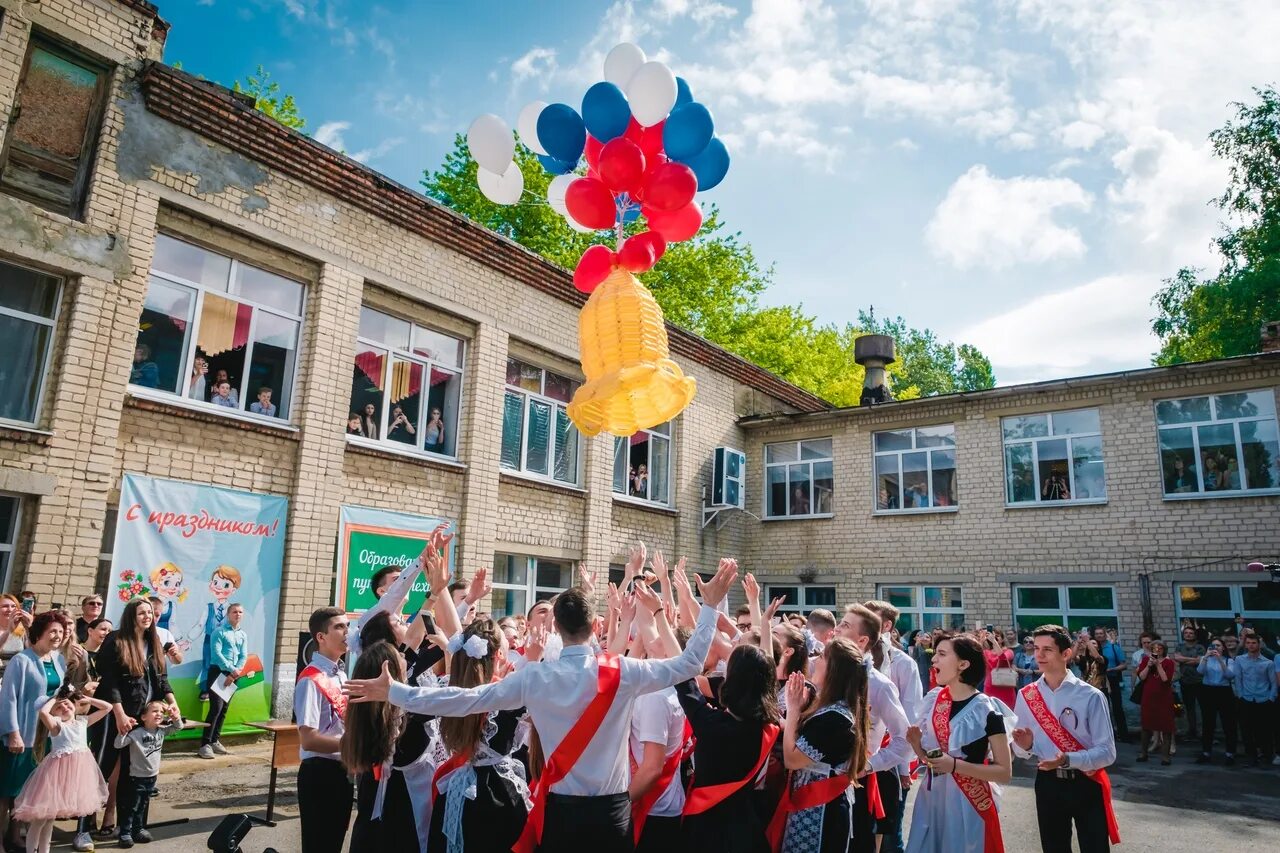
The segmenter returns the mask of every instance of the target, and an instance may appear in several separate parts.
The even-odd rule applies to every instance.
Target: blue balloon
[[[560,175],[570,173],[575,167],[577,162],[567,162],[545,155],[536,155],[539,161],[547,172],[554,175]]]
[[[714,134],[714,124],[711,114],[704,105],[696,102],[690,103],[673,109],[663,128],[663,140],[665,152],[670,159],[687,164],[707,147]]]
[[[622,212],[622,221],[628,224],[639,218],[641,211],[639,205],[631,205],[624,208]]]
[[[538,140],[551,157],[562,162],[576,163],[585,148],[586,130],[582,119],[574,109],[566,104],[556,103],[548,106],[540,113],[536,125]]]
[[[691,91],[687,82],[682,77],[676,76],[677,90],[677,96],[673,108],[682,106],[693,101]]]
[[[724,143],[718,138],[713,138],[701,153],[686,163],[693,171],[697,178],[699,191],[711,190],[722,181],[727,173],[730,163],[730,158]]]
[[[625,95],[619,87],[612,83],[602,81],[591,86],[585,94],[582,103],[582,117],[588,132],[599,141],[604,143],[620,136],[627,130],[631,116],[630,108]]]

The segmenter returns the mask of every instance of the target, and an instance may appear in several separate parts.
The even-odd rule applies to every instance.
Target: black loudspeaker
[[[298,654],[296,665],[296,672],[301,672],[305,667],[309,665],[311,657],[317,650],[315,639],[313,635],[306,631],[299,631]]]
[[[207,848],[218,853],[240,853],[240,843],[252,827],[252,823],[248,815],[244,814],[227,815],[212,832],[207,842]]]

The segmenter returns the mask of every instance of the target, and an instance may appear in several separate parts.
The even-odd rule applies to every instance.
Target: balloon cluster
[[[615,251],[601,244],[585,251],[574,272],[575,286],[589,294],[618,266],[637,274],[655,266],[669,244],[691,239],[702,226],[702,213],[694,194],[716,187],[728,173],[729,155],[722,141],[714,136],[714,121],[707,107],[693,100],[688,84],[661,62],[647,60],[641,48],[625,42],[611,49],[604,62],[604,80],[589,87],[582,100],[580,112],[567,104],[536,101],[524,106],[516,125],[520,139],[553,177],[547,191],[547,202],[578,232],[614,230],[620,242]],[[515,161],[512,132],[500,117],[488,113],[477,118],[468,131],[468,146],[479,166],[477,184],[484,195],[497,204],[515,204],[524,193],[524,177]],[[648,228],[621,242],[622,226],[643,217]],[[586,175],[574,173],[585,156]]]

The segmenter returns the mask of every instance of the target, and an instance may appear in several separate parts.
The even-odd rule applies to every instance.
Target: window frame
[[[59,344],[58,327],[61,316],[67,281],[64,276],[57,275],[26,264],[15,263],[7,257],[0,259],[0,265],[13,267],[57,279],[53,315],[50,319],[0,306],[0,315],[2,315],[48,327],[50,331],[36,392],[36,401],[32,419],[28,421],[0,417],[0,425],[8,425],[23,428],[37,428],[42,421],[44,412],[45,396],[48,390],[49,375],[53,360],[53,353]]]
[[[761,509],[761,521],[771,521],[825,519],[834,517],[834,499],[836,467],[834,463],[835,436],[818,436],[763,444],[762,452],[763,491]],[[791,493],[789,470],[791,466],[808,465],[808,480],[810,484],[810,510],[814,509],[817,504],[814,488],[816,481],[813,472],[813,465],[830,462],[832,468],[831,511],[824,513],[812,512],[805,514],[790,514]],[[780,468],[788,473],[786,493],[786,512],[781,515],[773,515],[769,514],[770,470]],[[829,441],[831,445],[830,456],[804,459],[802,446],[807,442]],[[796,452],[796,461],[769,462],[769,448],[793,445]]]
[[[804,603],[785,601],[778,607],[777,613],[788,614],[794,613],[805,616],[814,609],[836,608],[832,611],[839,622],[838,604],[839,598],[839,591],[836,583],[807,583],[779,581],[765,583],[764,601],[768,602],[777,596],[775,590],[785,589],[797,589]],[[810,590],[830,590],[837,604],[831,605],[823,603],[809,603],[809,594]]]
[[[128,391],[131,396],[204,412],[213,412],[222,417],[287,429],[296,429],[295,409],[298,374],[305,355],[305,336],[308,302],[308,282],[253,263],[246,262],[223,250],[211,248],[182,235],[160,230],[159,235],[229,260],[226,291],[211,291],[207,286],[171,273],[150,269],[148,273],[148,294],[150,289],[150,279],[154,277],[170,285],[195,291],[188,340],[184,342],[184,354],[178,371],[179,379],[186,381],[198,349],[199,330],[206,294],[212,292],[218,297],[253,310],[247,334],[247,341],[244,359],[246,379],[252,357],[258,323],[258,311],[264,311],[278,318],[298,323],[298,335],[292,370],[289,376],[289,417],[259,415],[249,411],[248,406],[257,397],[248,395],[248,387],[241,388],[239,402],[242,407],[233,409],[162,389],[128,384]],[[273,306],[262,304],[230,291],[241,265],[295,282],[301,288],[299,313],[294,315]],[[275,404],[278,410],[285,396],[282,392]]]
[[[1240,613],[1247,623],[1261,619],[1280,622],[1280,609],[1270,611],[1245,608],[1243,592],[1246,586],[1256,586],[1256,582],[1214,581],[1176,581],[1173,586],[1175,609],[1175,619],[1178,626],[1182,625],[1183,619],[1204,620],[1221,620],[1227,624],[1233,623],[1234,613]],[[1231,610],[1186,610],[1183,605],[1182,592],[1183,587],[1202,588],[1226,588],[1229,592]],[[1265,633],[1260,633],[1264,641],[1270,641]]]
[[[902,631],[902,619],[911,618],[910,629],[932,630],[932,627],[925,629],[925,616],[949,617],[958,616],[958,628],[962,629],[965,625],[967,594],[964,583],[877,583],[876,588],[876,599],[889,601],[889,590],[912,589],[915,603],[909,606],[898,606],[900,613],[899,623],[895,626],[904,636],[907,631]],[[961,605],[941,607],[927,605],[926,589],[942,589],[945,588],[959,588],[961,592]]]
[[[1079,408],[1032,412],[1015,415],[1001,416],[999,424],[1001,435],[1001,459],[1003,478],[1004,505],[1006,509],[1017,509],[1062,506],[1107,504],[1110,496],[1106,481],[1106,453],[1101,420],[1101,406],[1085,406]],[[1072,495],[1077,494],[1075,474],[1074,455],[1075,438],[1098,438],[1102,451],[1102,480],[1104,492],[1103,497],[1073,498],[1065,500],[1044,500],[1041,496],[1039,447],[1042,442],[1053,441],[1065,441],[1067,448],[1066,457],[1069,489]],[[1010,500],[1010,471],[1007,452],[1010,445],[1030,445],[1032,453],[1031,466],[1035,473],[1033,500],[1015,502]],[[1053,420],[1055,415],[1071,414],[1086,411],[1092,411],[1098,414],[1099,427],[1097,432],[1082,432],[1057,434],[1053,432]],[[1049,431],[1047,435],[1010,439],[1004,436],[1005,421],[1015,418],[1036,417],[1046,416]]]
[[[74,179],[68,183],[68,204],[26,191],[3,178],[14,150],[15,141],[12,132],[6,133],[0,152],[0,191],[76,220],[82,219],[105,116],[115,70],[113,65],[84,52],[55,35],[39,28],[32,28],[14,94],[14,110],[20,110],[22,98],[35,50],[40,49],[69,63],[83,67],[98,74],[92,103],[86,119],[85,136],[81,143],[80,159]],[[47,164],[60,164],[56,159],[20,146],[23,155],[38,167]],[[11,114],[7,121],[10,132],[17,120],[17,114]]]
[[[955,512],[959,511],[958,488],[958,477],[959,465],[954,423],[914,426],[873,432],[871,437],[872,457],[872,501],[873,515],[922,514],[944,512]],[[905,480],[902,457],[905,453],[926,453],[926,481],[929,487],[930,506],[924,507],[902,507],[905,494]],[[955,465],[954,469],[956,498],[954,503],[948,506],[937,506],[934,491],[933,470],[933,452],[948,450],[953,454]],[[898,457],[899,508],[883,508],[878,507],[879,475],[876,463],[880,457]],[[934,429],[941,427],[950,427],[953,441],[950,446],[927,446],[922,448],[917,445],[918,429]],[[909,429],[912,434],[912,447],[908,449],[876,451],[876,437],[881,434],[902,432]]]
[[[539,391],[535,392],[509,383],[504,376],[503,383],[503,416],[505,420],[505,399],[508,394],[522,396],[521,413],[520,462],[518,467],[513,468],[502,464],[501,439],[499,450],[499,469],[512,476],[530,479],[564,488],[582,489],[583,475],[583,443],[585,439],[569,417],[567,410],[569,403],[549,396],[545,393],[548,372],[570,381],[575,390],[582,385],[580,380],[561,372],[515,355],[508,355],[507,359],[540,370]],[[548,471],[544,474],[528,469],[528,433],[530,421],[529,410],[533,402],[551,406],[551,412],[547,451]],[[562,411],[571,428],[578,436],[575,446],[572,481],[558,479],[555,475],[556,433],[555,427]]]
[[[637,430],[630,436],[614,436],[614,443],[610,474],[612,500],[641,506],[674,509],[673,495],[676,464],[676,418],[671,419],[652,428]],[[646,467],[649,473],[649,490],[652,494],[653,468],[653,449],[655,441],[667,441],[667,459],[666,496],[665,500],[659,500],[652,497],[639,497],[631,494],[627,483],[624,479],[624,491],[617,491],[615,479],[619,442],[625,442],[625,457],[629,468],[632,438],[639,433],[644,433],[648,436],[646,440],[648,448]],[[656,432],[657,427],[667,426],[667,433]]]
[[[15,505],[10,530],[0,530],[0,589],[10,589],[14,578],[14,562],[17,551],[18,538],[22,527],[22,516],[25,501],[24,496],[16,493],[4,491],[0,493],[0,499],[12,499]]]
[[[1010,589],[1014,630],[1019,630],[1019,616],[1024,615],[1044,617],[1038,624],[1060,624],[1071,632],[1076,631],[1070,625],[1072,617],[1115,619],[1117,633],[1121,630],[1121,622],[1117,588],[1116,584],[1101,582],[1081,582],[1047,583],[1028,582],[1011,584]],[[1070,604],[1070,589],[1108,589],[1111,593],[1112,605],[1111,609],[1083,608],[1072,608]],[[1058,594],[1058,608],[1020,608],[1018,601],[1019,589],[1055,589]],[[1089,622],[1091,627],[1097,623]]]
[[[381,351],[386,355],[379,421],[379,439],[344,434],[347,443],[385,451],[456,463],[461,461],[463,410],[466,375],[466,362],[469,340],[454,333],[425,323],[419,323],[379,307],[362,303],[360,307],[408,324],[409,328],[408,345],[413,346],[415,329],[422,328],[456,341],[460,344],[459,366],[448,365],[360,334],[358,322],[355,339],[357,355],[363,347]],[[394,404],[390,401],[392,386],[391,377],[396,359],[420,366],[424,373],[423,404],[429,399],[429,381],[432,369],[438,369],[455,375],[459,381],[456,423],[451,428],[454,434],[454,451],[452,455],[425,449],[426,422],[429,418],[429,407],[424,405],[419,417],[417,443],[411,445],[388,438],[387,421]],[[347,405],[350,412],[351,401],[348,397]]]
[[[1280,412],[1274,409],[1274,388],[1261,387],[1187,396],[1161,398],[1152,402],[1152,411],[1157,431],[1156,451],[1158,472],[1162,499],[1168,501],[1207,500],[1280,495],[1280,485],[1261,489],[1231,489],[1207,490],[1204,485],[1204,473],[1202,464],[1195,465],[1198,491],[1189,493],[1165,492],[1164,461],[1161,437],[1164,430],[1188,429],[1192,437],[1191,451],[1194,459],[1201,459],[1199,427],[1206,425],[1231,425],[1241,482],[1245,482],[1243,442],[1240,427],[1242,423],[1272,421],[1280,432]],[[1217,397],[1233,394],[1246,394],[1263,393],[1268,395],[1273,403],[1273,410],[1270,416],[1223,418],[1217,416]],[[1203,421],[1190,421],[1172,424],[1160,424],[1158,408],[1161,403],[1196,399],[1207,399],[1210,409],[1210,419]]]
[[[579,561],[523,554],[515,554],[504,551],[495,551],[493,556],[495,564],[498,558],[508,558],[525,561],[526,584],[513,584],[497,581],[495,571],[491,580],[492,590],[507,590],[525,593],[525,609],[518,614],[523,616],[536,604],[564,591],[571,587],[555,588],[537,585],[537,565],[539,561],[551,562],[567,566],[571,579],[575,576]],[[489,610],[494,616],[495,620],[502,617],[494,613],[493,601],[491,596]],[[547,598],[538,598],[538,593],[551,593]]]

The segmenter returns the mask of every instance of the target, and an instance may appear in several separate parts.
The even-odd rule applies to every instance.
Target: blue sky
[[[1151,294],[1181,265],[1217,267],[1209,243],[1219,228],[1219,213],[1207,203],[1226,186],[1226,166],[1213,158],[1205,137],[1230,115],[1229,102],[1251,99],[1251,88],[1276,81],[1280,6],[1251,0],[1076,0],[768,0],[537,1],[439,0],[159,0],[161,15],[173,24],[165,59],[227,85],[263,64],[296,99],[313,135],[412,187],[478,114],[493,111],[513,124],[523,104],[536,99],[578,104],[614,43],[631,40],[689,81],[695,97],[709,106],[735,160],[725,183],[701,197],[716,204],[776,273],[767,303],[801,303],[823,321],[844,323],[868,305],[958,341],[975,343],[992,358],[1001,384],[1144,366],[1157,346],[1149,330]]]

